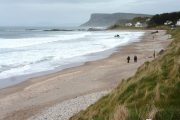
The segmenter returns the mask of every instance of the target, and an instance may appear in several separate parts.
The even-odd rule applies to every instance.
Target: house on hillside
[[[179,19],[176,24],[176,26],[180,26],[180,19]]]
[[[135,25],[135,27],[143,27],[143,24],[139,22],[138,21]]]
[[[126,23],[125,26],[128,27],[132,27],[134,25],[131,23]]]
[[[165,25],[169,25],[173,24],[173,22],[168,20],[163,24]]]
[[[151,19],[151,18],[149,18],[145,20],[147,21],[145,22],[149,22]]]

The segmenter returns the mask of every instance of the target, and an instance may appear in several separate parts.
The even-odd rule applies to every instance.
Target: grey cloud
[[[0,3],[8,4],[12,4],[16,3],[14,4],[21,3],[45,3],[43,4],[50,3],[74,3],[72,4],[79,3],[98,3],[111,2],[116,0],[0,0]]]
[[[58,25],[62,26],[73,25],[78,25],[88,20],[90,16],[91,13],[111,13],[120,12],[137,13],[154,14],[159,13],[176,11],[180,10],[179,8],[180,0],[0,0],[0,15],[1,19],[0,22],[0,26],[11,25],[15,25],[19,26],[24,25],[36,25],[34,26],[43,25],[51,25],[55,26]]]

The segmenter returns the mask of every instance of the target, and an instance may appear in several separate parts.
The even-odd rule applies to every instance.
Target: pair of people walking
[[[127,58],[127,63],[130,63],[130,59],[131,59],[129,55]],[[137,62],[137,58],[138,59],[136,55],[134,57],[134,62]]]

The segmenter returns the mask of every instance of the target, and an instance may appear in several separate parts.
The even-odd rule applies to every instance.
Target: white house
[[[180,26],[180,19],[179,19],[176,24],[176,26]]]
[[[133,25],[132,23],[126,23],[125,26],[130,27],[134,26]]]
[[[149,18],[145,20],[147,21],[145,22],[148,22],[152,19]]]
[[[165,22],[164,25],[170,25],[174,22],[168,20],[168,21]]]
[[[135,25],[135,27],[143,27],[143,24],[139,22],[138,21]]]

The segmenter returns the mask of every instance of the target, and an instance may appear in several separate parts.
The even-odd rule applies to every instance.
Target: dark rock
[[[163,54],[165,50],[161,49],[163,50],[159,50],[161,51],[158,53],[158,55],[162,55]]]
[[[72,30],[60,29],[51,29],[47,30],[43,30],[46,31],[74,31]]]

